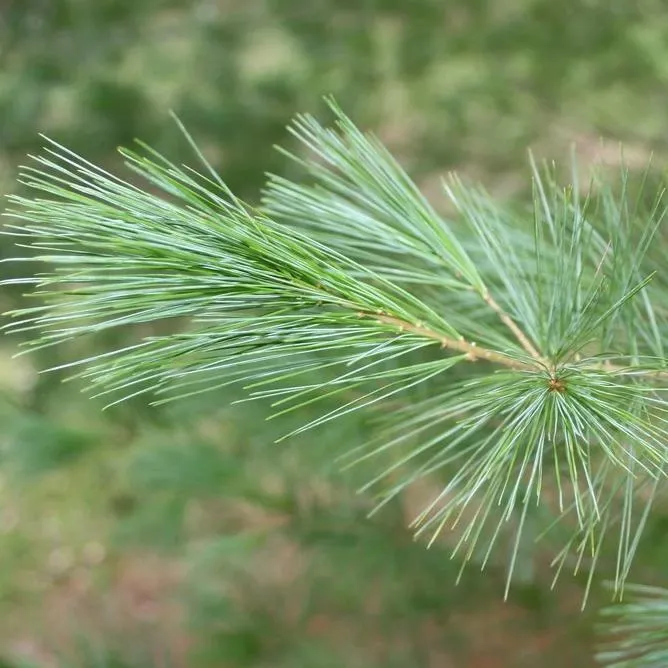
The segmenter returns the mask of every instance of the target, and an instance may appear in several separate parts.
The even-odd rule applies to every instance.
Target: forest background
[[[336,450],[368,428],[363,416],[318,435],[275,445],[276,429],[260,405],[232,405],[233,396],[222,391],[155,410],[140,397],[102,413],[103,402],[84,395],[77,380],[62,385],[64,374],[37,374],[42,367],[72,358],[70,349],[14,358],[19,340],[4,337],[0,345],[0,653],[6,666],[205,666],[317,668],[418,668],[592,665],[592,620],[605,595],[596,590],[585,613],[579,613],[583,582],[575,578],[550,591],[548,578],[529,570],[503,603],[504,570],[469,571],[455,588],[459,566],[443,545],[425,551],[406,528],[422,498],[407,495],[369,520],[370,500],[354,493],[359,474],[342,474],[335,465]],[[438,178],[453,169],[468,181],[479,181],[499,200],[522,200],[529,192],[528,147],[539,157],[565,161],[574,141],[582,164],[618,164],[621,141],[629,167],[643,170],[651,156],[658,171],[668,153],[668,15],[662,0],[208,0],[4,0],[0,5],[0,192],[17,192],[16,171],[42,144],[39,131],[110,169],[120,165],[115,148],[140,138],[176,161],[192,161],[191,153],[168,113],[173,109],[236,194],[257,202],[267,171],[290,175],[291,166],[272,146],[291,145],[285,126],[298,111],[325,115],[323,95],[332,94],[358,125],[377,133],[436,206],[444,203]],[[668,516],[660,507],[651,517],[636,568],[638,581],[665,585]],[[19,288],[0,292],[2,312],[24,303]],[[23,274],[21,267],[3,264],[3,277]],[[93,344],[98,351],[116,342],[102,337]],[[4,239],[0,252],[6,258],[16,251]]]

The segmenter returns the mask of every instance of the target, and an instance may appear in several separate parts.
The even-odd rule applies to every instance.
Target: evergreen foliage
[[[664,588],[635,585],[628,588],[628,596],[624,603],[604,610],[602,633],[604,640],[597,656],[602,663],[613,668],[650,667],[654,668],[665,664],[668,653],[668,591]]]
[[[364,487],[374,493],[378,509],[424,479],[440,486],[414,519],[412,527],[430,543],[446,540],[461,559],[485,566],[499,552],[508,554],[506,594],[525,554],[544,542],[556,572],[585,570],[589,581],[600,571],[611,573],[615,595],[622,595],[647,517],[665,476],[668,319],[664,191],[634,182],[626,168],[615,179],[595,177],[584,194],[574,161],[568,185],[562,186],[555,170],[532,165],[533,206],[523,211],[497,205],[485,192],[451,177],[442,184],[453,212],[448,221],[429,204],[398,164],[376,139],[363,133],[330,101],[335,125],[326,128],[309,116],[300,116],[291,127],[303,150],[289,154],[301,178],[270,177],[260,206],[250,206],[235,195],[189,139],[204,167],[199,171],[174,164],[146,145],[122,152],[133,178],[124,181],[51,140],[20,177],[29,194],[13,197],[8,232],[31,252],[18,261],[39,263],[32,275],[8,282],[32,287],[40,305],[15,310],[7,330],[28,334],[28,350],[39,350],[129,325],[137,331],[135,341],[55,368],[72,369],[112,405],[145,394],[157,405],[234,385],[246,400],[269,402],[277,419],[296,419],[308,407],[309,419],[284,431],[283,439],[365,412],[372,426],[370,437],[351,448],[336,447],[330,458],[373,471]],[[605,541],[613,543],[614,563],[606,563]],[[637,624],[652,617],[644,603]]]

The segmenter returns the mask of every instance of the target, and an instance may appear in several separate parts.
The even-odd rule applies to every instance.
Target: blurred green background
[[[508,666],[591,666],[592,618],[600,592],[581,616],[582,580],[564,580],[552,593],[549,575],[526,566],[523,579],[504,604],[502,563],[481,574],[471,568],[455,588],[458,566],[444,545],[425,550],[405,528],[420,504],[422,489],[367,520],[374,499],[353,493],[366,471],[341,474],[334,461],[343,444],[355,443],[369,427],[363,416],[320,434],[275,446],[274,438],[304,414],[278,424],[264,423],[265,406],[230,405],[234,397],[219,393],[153,410],[138,399],[102,412],[103,400],[87,397],[76,379],[62,385],[64,374],[38,374],[37,369],[73,359],[74,350],[61,349],[16,359],[17,338],[0,341],[0,666],[200,666],[320,668],[500,668]],[[0,191],[17,192],[16,168],[41,147],[40,131],[110,169],[120,166],[114,148],[140,138],[177,161],[194,161],[168,112],[175,111],[232,188],[248,200],[258,200],[266,171],[291,173],[273,144],[291,144],[284,127],[296,112],[323,113],[322,95],[331,93],[358,124],[379,134],[438,207],[439,175],[451,169],[482,183],[499,198],[519,198],[527,192],[526,150],[531,147],[539,157],[563,158],[574,141],[584,162],[617,163],[621,141],[630,166],[644,167],[652,152],[659,167],[668,148],[668,11],[664,0],[98,0],[4,0],[0,6]],[[658,510],[651,521],[634,579],[666,585],[657,566],[665,562],[668,518]],[[133,336],[123,331],[86,343],[92,353]],[[19,289],[0,292],[2,312],[24,302]],[[3,263],[3,277],[19,276],[28,268]],[[6,239],[0,247],[3,258],[18,253]]]

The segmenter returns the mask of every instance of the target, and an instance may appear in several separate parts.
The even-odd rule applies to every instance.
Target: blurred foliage
[[[59,373],[37,375],[35,369],[69,359],[67,349],[14,360],[7,340],[0,352],[0,613],[5,621],[0,636],[7,665],[147,666],[160,665],[328,667],[535,666],[590,665],[589,617],[576,615],[581,582],[551,594],[541,568],[502,605],[502,575],[469,573],[455,589],[458,568],[443,545],[427,551],[405,530],[413,506],[410,498],[367,520],[372,500],[352,494],[365,471],[341,474],[334,463],[337,447],[372,427],[360,417],[339,431],[275,446],[261,406],[230,406],[231,398],[222,393],[149,411],[139,399],[101,413],[101,402],[81,396],[77,381],[62,385]],[[267,171],[285,173],[291,168],[272,146],[289,143],[284,126],[298,110],[319,114],[324,94],[332,93],[356,122],[374,129],[428,191],[438,173],[455,168],[484,181],[493,192],[510,197],[523,192],[525,150],[531,144],[541,156],[560,157],[574,139],[587,159],[617,160],[620,154],[598,138],[625,142],[628,163],[643,166],[652,150],[659,164],[666,149],[665,110],[668,99],[668,18],[663,0],[339,0],[3,0],[0,19],[0,185],[11,191],[17,164],[41,145],[40,131],[99,163],[116,166],[115,146],[140,138],[179,162],[188,152],[167,112],[174,109],[235,193],[256,201]],[[655,565],[665,563],[665,513],[657,512],[638,569],[646,583],[657,577]],[[18,289],[0,294],[3,311],[21,299]],[[90,351],[105,349],[101,335]]]

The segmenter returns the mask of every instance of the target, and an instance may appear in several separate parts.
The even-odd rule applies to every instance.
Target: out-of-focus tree
[[[619,155],[598,144],[598,136],[625,142],[628,162],[645,166],[651,148],[661,161],[665,146],[668,25],[662,0],[631,3],[599,0],[312,0],[4,0],[0,9],[0,184],[13,191],[17,165],[43,145],[40,131],[99,164],[117,169],[116,147],[140,138],[178,163],[192,154],[167,113],[173,109],[235,193],[256,204],[267,171],[291,176],[297,171],[272,145],[291,145],[284,127],[297,111],[324,112],[323,95],[332,94],[359,125],[375,130],[439,207],[435,175],[454,168],[485,182],[502,198],[525,195],[524,152],[532,144],[539,155],[563,156],[574,138],[585,161],[598,157],[614,162]],[[502,574],[492,567],[486,580],[466,577],[458,590],[450,586],[459,567],[442,548],[426,552],[404,528],[420,500],[407,495],[373,520],[365,519],[374,499],[351,494],[371,469],[339,475],[330,455],[341,443],[360,440],[374,428],[363,416],[312,440],[307,436],[277,448],[263,407],[228,407],[233,396],[225,391],[150,410],[140,398],[98,413],[104,401],[81,398],[78,380],[62,386],[63,373],[37,375],[36,369],[106,350],[168,326],[159,322],[144,327],[97,334],[92,341],[12,360],[9,340],[2,342],[0,376],[2,391],[2,513],[0,539],[0,610],[17,628],[6,630],[5,645],[26,628],[37,629],[35,611],[44,601],[81,591],[91,607],[126,596],[128,562],[153,563],[145,553],[160,554],[157,571],[187,570],[154,596],[166,610],[173,596],[192,626],[181,620],[155,640],[159,647],[181,634],[195,637],[200,661],[243,666],[425,666],[504,656],[509,666],[524,652],[544,663],[586,665],[588,649],[547,634],[570,618],[570,599],[579,603],[580,590],[551,599],[543,579],[522,561],[523,582],[511,595],[511,607],[524,627],[498,649],[476,631],[485,607],[498,613]],[[650,575],[666,549],[661,512],[656,512],[647,529],[651,545],[640,554]],[[21,286],[10,286],[1,293],[3,311],[24,303]],[[117,644],[124,650],[137,639],[125,627]],[[3,265],[5,277],[26,275],[21,265]],[[84,613],[96,635],[107,622]],[[55,623],[42,637],[55,639],[63,628]],[[530,654],[545,640],[555,649]],[[139,604],[126,618],[140,618],[145,611]],[[114,632],[104,631],[106,645],[116,643]],[[3,241],[1,255],[15,254]]]

